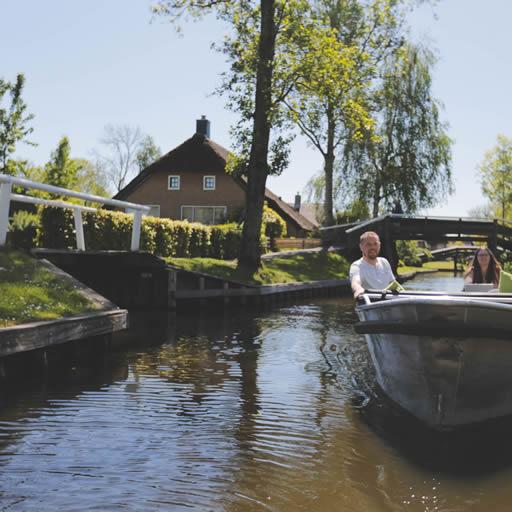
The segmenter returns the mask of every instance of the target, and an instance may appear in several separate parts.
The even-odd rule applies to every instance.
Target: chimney
[[[200,120],[196,120],[196,133],[204,136],[208,138],[210,138],[210,122],[206,117],[205,115],[202,115]]]
[[[295,210],[299,212],[300,211],[301,203],[301,196],[298,192],[295,196],[294,207]]]

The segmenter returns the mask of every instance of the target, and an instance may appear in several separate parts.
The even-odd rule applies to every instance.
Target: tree
[[[495,216],[492,210],[491,205],[487,204],[483,204],[485,205],[475,206],[467,210],[467,216],[472,218],[479,219],[493,219]]]
[[[310,38],[312,45],[308,52],[309,65],[303,78],[297,82],[292,94],[286,102],[292,117],[302,133],[323,157],[323,181],[315,181],[323,188],[324,216],[323,223],[328,226],[334,223],[333,211],[335,194],[334,181],[336,155],[350,137],[359,138],[363,130],[371,134],[373,121],[369,112],[366,97],[376,75],[378,65],[391,49],[395,49],[401,44],[400,29],[402,24],[401,1],[389,0],[314,0],[313,4],[320,24],[325,28],[323,37]]]
[[[108,185],[105,174],[93,163],[85,159],[75,159],[78,168],[77,173],[76,190],[90,194],[105,197],[109,197]]]
[[[10,83],[0,78],[0,172],[5,173],[12,172],[13,167],[8,167],[9,156],[14,153],[18,142],[24,142],[31,145],[36,145],[26,139],[34,129],[27,124],[34,118],[33,114],[26,114],[27,107],[22,98],[22,94],[25,82],[25,78],[23,74],[18,74],[15,83]],[[7,93],[10,97],[10,101],[8,105],[3,106],[4,97]]]
[[[19,159],[14,159],[12,158],[7,160],[6,170],[5,168],[4,173],[13,176],[18,176],[34,181],[44,182],[45,178],[45,173],[44,168],[40,166],[36,166],[27,160]],[[19,190],[23,191],[26,189],[21,189]]]
[[[155,161],[161,156],[161,151],[159,147],[155,143],[153,139],[149,134],[142,139],[140,146],[135,158],[137,163],[139,173]]]
[[[435,60],[430,51],[408,44],[396,52],[386,60],[382,82],[375,96],[376,130],[359,141],[351,142],[345,149],[346,156],[343,169],[344,177],[351,185],[352,194],[359,198],[363,197],[371,203],[373,217],[377,216],[382,206],[389,210],[398,202],[404,211],[410,213],[437,203],[452,191],[451,162],[451,140],[446,131],[448,126],[440,120],[440,104],[431,94],[431,70]]]
[[[70,158],[70,143],[68,137],[64,136],[59,142],[56,150],[52,152],[50,160],[45,166],[46,176],[45,180],[47,184],[59,187],[70,189],[75,188],[77,182],[78,166],[77,161]]]
[[[481,178],[482,193],[489,199],[491,206],[502,219],[508,219],[510,210],[509,205],[512,199],[512,139],[502,135],[498,135],[497,140],[497,145],[485,153],[484,159],[478,168]]]
[[[104,135],[99,141],[105,148],[105,152],[96,152],[97,167],[104,172],[110,185],[117,193],[124,187],[128,179],[136,173],[137,169],[137,155],[141,148],[141,145],[144,139],[144,135],[138,127],[134,128],[127,125],[115,126],[111,125],[107,125],[104,130]]]
[[[309,3],[305,0],[160,0],[154,9],[155,13],[169,17],[175,23],[186,15],[200,17],[212,12],[232,26],[231,36],[226,37],[221,48],[230,63],[230,70],[224,74],[224,81],[219,91],[228,94],[228,106],[240,113],[240,121],[233,130],[239,147],[239,154],[232,167],[246,178],[246,211],[238,267],[251,275],[259,267],[261,254],[260,239],[266,180],[270,173],[279,173],[287,164],[287,138],[281,131],[285,125],[285,118],[283,114],[284,100],[290,92],[294,82],[299,79],[301,60],[296,55],[305,53],[301,41],[310,34],[311,25]]]
[[[109,197],[105,175],[94,164],[87,160],[82,158],[72,158],[70,143],[68,137],[63,137],[59,142],[57,148],[52,153],[49,162],[45,165],[43,178],[38,180],[52,185],[77,191],[105,197]],[[66,201],[81,203],[85,202],[78,199],[66,197]],[[32,174],[38,175],[36,168],[29,170]],[[59,194],[50,194],[50,197],[59,197]]]
[[[25,160],[18,158],[11,158],[7,160],[7,165],[3,172],[7,175],[21,177],[33,181],[44,183],[46,178],[46,172],[43,166],[36,166],[27,160]],[[29,191],[23,187],[14,184],[12,191],[17,194],[27,195],[28,192],[31,196],[43,198],[48,198],[48,194],[43,191],[33,189]]]
[[[367,202],[360,199],[356,199],[349,203],[346,209],[341,211],[336,211],[336,223],[339,224],[349,223],[357,221],[366,220],[370,218],[370,214]]]

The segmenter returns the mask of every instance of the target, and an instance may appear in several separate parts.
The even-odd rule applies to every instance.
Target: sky
[[[27,77],[24,97],[30,112],[34,114],[32,139],[38,147],[20,144],[15,156],[28,159],[38,165],[46,162],[62,136],[69,136],[73,157],[92,158],[95,150],[101,150],[100,139],[107,124],[137,126],[152,137],[165,154],[195,133],[195,121],[205,114],[211,122],[211,139],[232,150],[228,128],[237,121],[236,115],[225,108],[225,99],[214,94],[226,65],[224,57],[211,49],[211,43],[221,40],[224,27],[212,19],[184,24],[181,37],[164,19],[152,19],[150,11],[151,0],[90,0],[84,3],[73,0],[0,0],[0,77],[13,82],[20,71]],[[498,133],[511,136],[512,102],[512,67],[510,63],[510,38],[509,24],[512,17],[512,3],[508,0],[439,0],[436,6],[422,6],[411,15],[411,36],[418,41],[427,42],[436,52],[439,60],[433,73],[434,96],[444,104],[443,119],[449,123],[449,134],[454,141],[452,167],[456,193],[439,205],[422,213],[427,215],[464,216],[469,209],[486,204],[479,185],[476,169],[485,152],[495,146]],[[269,177],[268,188],[291,203],[296,192],[303,192],[308,180],[323,167],[320,154],[308,146],[306,139],[299,135],[292,144],[290,166],[280,177]]]

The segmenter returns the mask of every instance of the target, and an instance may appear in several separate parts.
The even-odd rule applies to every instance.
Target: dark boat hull
[[[357,331],[365,334],[380,387],[392,400],[424,422],[435,428],[451,428],[512,414],[512,304],[506,304],[472,298],[444,296],[426,296],[418,295],[358,305],[356,309],[360,322],[356,327]]]

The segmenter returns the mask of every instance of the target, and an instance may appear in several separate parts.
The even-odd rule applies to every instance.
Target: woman
[[[479,248],[476,252],[464,275],[464,283],[491,283],[498,286],[501,267],[495,256],[493,254],[488,248]]]

